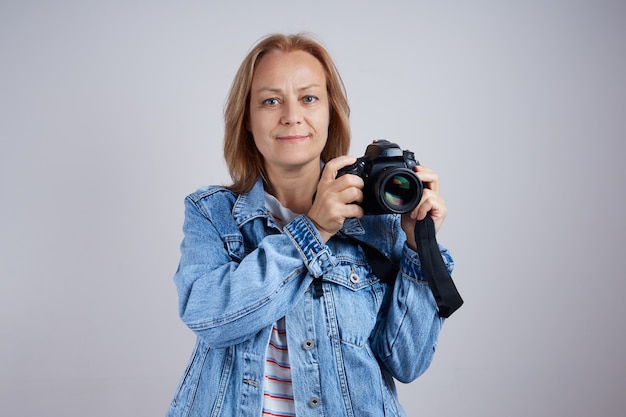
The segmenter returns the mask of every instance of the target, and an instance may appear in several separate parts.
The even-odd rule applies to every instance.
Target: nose
[[[296,103],[290,101],[284,103],[283,107],[283,111],[281,117],[281,123],[287,126],[300,124],[302,121],[302,115],[300,111],[300,106]]]

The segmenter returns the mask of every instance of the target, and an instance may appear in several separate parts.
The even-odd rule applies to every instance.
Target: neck
[[[295,213],[302,214],[307,213],[312,204],[313,195],[316,191],[320,176],[320,167],[318,163],[317,169],[292,171],[270,172],[266,172],[268,181],[265,185],[267,191],[279,200],[282,205]]]

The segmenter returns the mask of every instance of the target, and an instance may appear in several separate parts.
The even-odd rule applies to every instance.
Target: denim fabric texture
[[[411,382],[430,366],[443,321],[438,315],[435,299],[421,274],[418,255],[407,246],[398,215],[379,215],[347,220],[342,230],[325,244],[309,219],[301,214],[281,230],[265,209],[263,185],[260,179],[249,193],[238,195],[218,186],[203,188],[185,198],[185,221],[180,263],[174,278],[179,297],[179,310],[182,320],[198,336],[195,348],[167,413],[167,417],[261,417],[264,363],[272,323],[285,316],[295,396],[298,417],[327,416],[332,417],[405,416],[398,401],[394,381]],[[345,235],[350,235],[376,247],[401,266],[394,285],[386,285],[374,275],[361,248]],[[442,255],[450,272],[454,262],[446,249],[442,248]]]

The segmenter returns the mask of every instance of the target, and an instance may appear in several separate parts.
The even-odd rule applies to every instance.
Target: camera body
[[[423,188],[423,184],[414,172],[414,167],[419,164],[411,151],[403,150],[396,144],[384,139],[378,139],[367,146],[364,156],[358,158],[354,164],[341,168],[338,172],[337,177],[347,174],[357,175],[363,179],[365,184],[363,189],[364,197],[361,206],[366,214],[406,213],[412,211],[418,204],[421,199]]]

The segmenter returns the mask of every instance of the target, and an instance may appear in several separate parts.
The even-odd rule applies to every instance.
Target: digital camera
[[[347,174],[353,174],[362,178],[365,184],[363,189],[364,197],[361,206],[366,214],[405,213],[412,211],[418,204],[421,199],[424,186],[414,171],[414,167],[420,163],[415,160],[414,153],[407,150],[403,150],[396,144],[384,139],[380,139],[372,142],[366,149],[364,156],[358,158],[354,164],[341,168],[338,172],[337,177]]]

